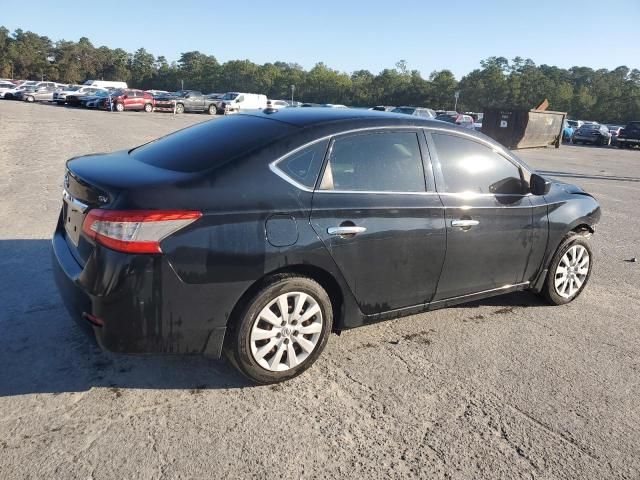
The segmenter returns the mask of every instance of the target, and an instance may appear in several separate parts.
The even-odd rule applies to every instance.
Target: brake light
[[[194,211],[183,211],[171,210],[167,211],[145,210],[134,210],[128,211],[114,210],[94,209],[89,211],[83,223],[83,233],[105,247],[115,250],[128,253],[162,253],[160,242],[165,238],[190,224],[202,216],[202,212]]]

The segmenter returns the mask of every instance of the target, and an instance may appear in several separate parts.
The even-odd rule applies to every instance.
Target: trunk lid
[[[118,200],[122,193],[143,191],[163,184],[177,182],[193,175],[167,170],[135,160],[126,150],[110,154],[95,154],[71,159],[67,162],[64,180],[62,219],[64,229],[63,233],[71,252],[82,267],[95,249],[95,244],[82,234],[82,225],[89,211],[95,208],[109,209],[128,208],[128,206],[118,204]],[[136,207],[153,209],[152,205]]]

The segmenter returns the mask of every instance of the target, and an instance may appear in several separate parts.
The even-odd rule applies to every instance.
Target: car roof
[[[359,126],[366,127],[369,123],[377,126],[410,125],[439,128],[445,128],[458,131],[459,127],[453,126],[447,123],[403,114],[364,109],[343,108],[310,107],[306,108],[286,108],[271,113],[259,112],[242,114],[260,116],[303,128],[313,126],[318,126],[338,122],[355,124],[350,126]]]

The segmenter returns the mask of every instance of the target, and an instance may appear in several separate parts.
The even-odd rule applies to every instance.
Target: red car
[[[129,89],[119,89],[111,92],[110,96],[105,98],[101,103],[100,108],[108,110],[114,110],[120,112],[127,110],[143,110],[147,112],[153,112],[155,101],[152,95],[141,90]]]

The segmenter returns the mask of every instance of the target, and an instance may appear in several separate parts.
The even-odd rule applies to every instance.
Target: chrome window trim
[[[338,136],[355,133],[371,131],[394,129],[415,130],[424,129],[424,126],[419,126],[405,125],[403,126],[392,126],[366,127],[334,133],[311,141],[302,145],[269,163],[269,167],[271,171],[290,184],[301,190],[308,192],[314,192],[314,188],[310,188],[290,177],[283,170],[278,167],[278,163],[286,159],[290,156],[317,143],[331,139]],[[363,191],[351,191],[348,193],[367,193]],[[397,192],[373,192],[376,193],[399,193]],[[410,192],[413,193],[426,193],[424,192]]]
[[[373,194],[430,195],[468,195],[463,193],[415,192],[375,191],[347,190],[323,190],[307,187],[289,176],[286,172],[279,168],[278,164],[292,155],[317,143],[335,138],[336,137],[355,133],[385,130],[422,130],[428,133],[434,131],[452,135],[465,137],[482,144],[504,157],[530,175],[532,173],[506,151],[503,147],[497,146],[488,141],[466,132],[463,130],[459,131],[435,126],[409,125],[395,125],[391,126],[365,127],[340,132],[327,135],[304,144],[289,152],[281,156],[269,163],[269,169],[279,177],[296,188],[309,193],[350,193]],[[487,193],[476,195],[495,196],[514,196],[509,194],[493,194]],[[524,197],[530,195],[528,192]]]

